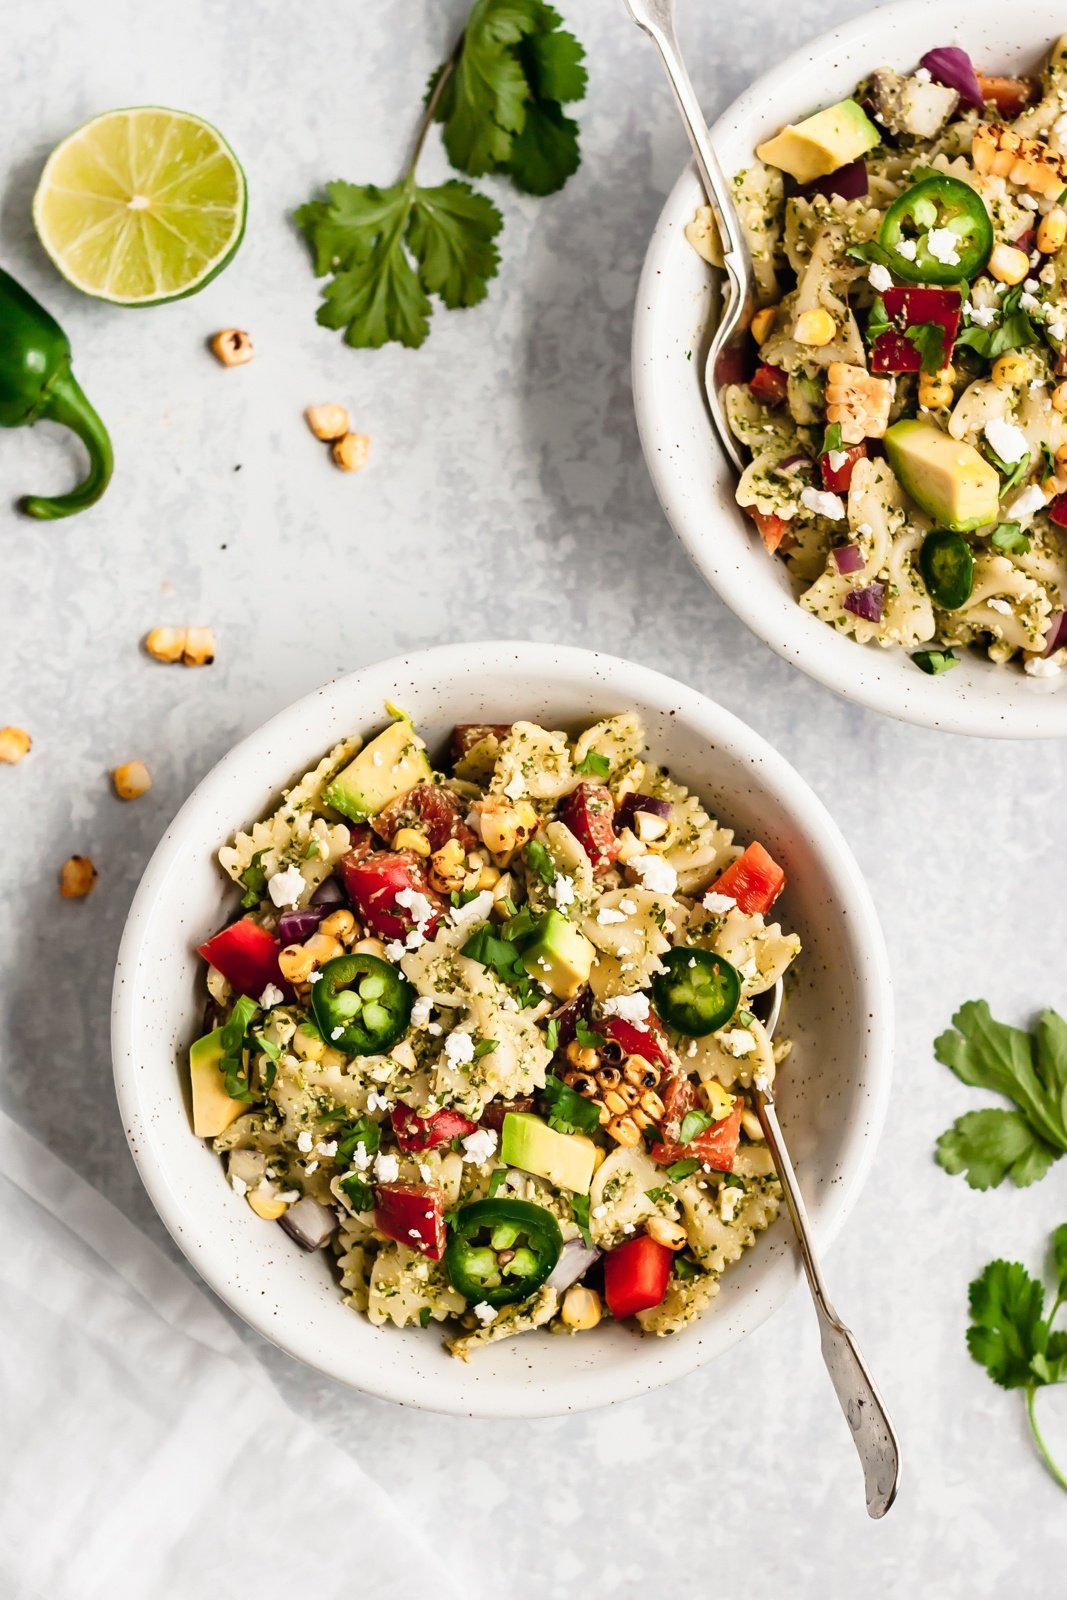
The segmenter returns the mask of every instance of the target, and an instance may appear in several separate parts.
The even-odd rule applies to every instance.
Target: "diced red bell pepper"
[[[753,396],[760,403],[772,407],[780,406],[786,402],[788,391],[788,374],[782,369],[763,362],[757,369],[750,381],[750,389]]]
[[[636,1055],[651,1063],[665,1067],[669,1066],[669,1059],[661,1037],[652,1028],[614,1017],[597,1024],[596,1029],[604,1038],[617,1044],[627,1056]]]
[[[678,1161],[695,1158],[714,1171],[732,1172],[739,1141],[744,1104],[739,1098],[728,1115],[705,1130],[687,1144],[667,1141],[653,1145],[650,1152],[651,1158],[659,1165],[670,1166]]]
[[[560,818],[576,837],[589,857],[596,875],[601,875],[609,870],[619,854],[621,843],[615,832],[614,824],[615,808],[609,790],[601,784],[581,783],[567,799]]]
[[[856,463],[870,454],[866,440],[857,445],[846,447],[840,452],[845,458],[836,468],[831,465],[829,457],[835,452],[826,452],[821,455],[819,462],[821,477],[824,490],[831,493],[844,494],[848,493]]]
[[[901,373],[922,371],[922,358],[915,344],[906,337],[906,329],[931,323],[937,324],[943,330],[943,351],[942,366],[948,365],[959,327],[962,305],[958,289],[897,286],[885,291],[882,297],[888,316],[895,328],[878,336],[871,350],[870,368],[873,373]]]
[[[450,747],[450,752],[453,763],[463,759],[473,747],[487,737],[494,737],[499,740],[504,739],[511,731],[511,724],[457,724],[453,730]]]
[[[446,1229],[444,1217],[444,1194],[438,1186],[397,1183],[384,1183],[376,1186],[375,1227],[388,1237],[436,1261],[441,1259],[446,1241]]]
[[[463,820],[469,805],[452,791],[436,784],[424,783],[397,797],[373,819],[372,827],[386,842],[391,842],[402,828],[415,828],[425,835],[432,851],[437,851],[451,838],[461,842],[465,851],[473,849],[477,843],[476,836]]]
[[[759,842],[752,842],[711,886],[711,892],[733,898],[741,911],[747,914],[766,913],[784,889],[786,880],[784,872]]]
[[[1047,509],[1050,520],[1059,527],[1067,527],[1067,493],[1056,496],[1049,504]]]
[[[754,505],[745,509],[753,521],[768,552],[773,554],[780,549],[788,551],[796,541],[791,534],[789,521],[774,513],[763,513]]]
[[[229,926],[198,947],[199,953],[226,978],[237,993],[258,999],[270,983],[281,988],[286,987],[278,966],[278,956],[282,946],[276,936],[249,917],[244,917]]]
[[[994,104],[999,115],[1006,120],[1012,120],[1037,98],[1040,92],[1040,84],[1033,78],[1015,78],[1004,76],[990,76],[978,73],[977,77],[980,90],[984,100]]]
[[[478,1125],[454,1110],[443,1107],[428,1116],[421,1116],[405,1104],[397,1104],[391,1111],[391,1122],[398,1145],[403,1151],[426,1151],[466,1136],[475,1131]]]
[[[394,852],[378,851],[368,855],[350,852],[341,858],[338,865],[343,884],[354,909],[371,934],[386,940],[402,940],[418,925],[410,907],[397,904],[397,895],[410,889],[426,897],[432,908],[432,915],[420,927],[426,938],[433,937],[444,911],[443,900],[428,886],[420,858],[407,851]]]
[[[659,1305],[665,1296],[674,1253],[669,1247],[659,1244],[645,1233],[630,1239],[607,1254],[603,1261],[605,1298],[612,1315],[619,1320]]]

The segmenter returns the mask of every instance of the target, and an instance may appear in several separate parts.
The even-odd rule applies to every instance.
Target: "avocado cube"
[[[561,1188],[580,1194],[588,1194],[596,1163],[596,1148],[592,1141],[582,1135],[566,1134],[552,1128],[539,1117],[526,1113],[509,1113],[504,1117],[499,1158],[508,1165],[544,1178]]]
[[[553,910],[540,919],[536,932],[524,949],[522,957],[524,967],[531,977],[562,1000],[574,999],[588,982],[596,952],[591,942],[557,910]]]
[[[249,1108],[247,1103],[230,1097],[225,1091],[220,1065],[223,1057],[222,1030],[218,1029],[196,1040],[191,1047],[189,1056],[194,1132],[197,1137],[210,1138],[218,1136]]]
[[[847,99],[819,112],[795,125],[789,125],[773,138],[757,146],[757,155],[763,161],[788,173],[800,184],[807,184],[828,175],[857,160],[881,143],[881,133],[856,101]]]
[[[432,773],[423,742],[406,719],[394,723],[365,746],[343,770],[332,779],[323,792],[325,802],[354,822],[362,822],[382,811],[392,800],[431,779]]]
[[[889,464],[906,493],[933,519],[939,528],[966,533],[999,520],[1000,478],[995,468],[970,444],[954,439],[929,421],[904,419],[889,427],[884,438]]]

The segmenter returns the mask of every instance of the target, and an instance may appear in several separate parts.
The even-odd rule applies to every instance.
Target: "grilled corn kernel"
[[[561,1308],[561,1319],[565,1325],[575,1331],[587,1331],[596,1327],[602,1319],[602,1307],[599,1294],[580,1285],[574,1285],[566,1291]]]
[[[1001,355],[994,363],[991,372],[992,381],[999,387],[1010,387],[1020,385],[1026,381],[1030,374],[1030,366],[1024,357],[1016,353]]]
[[[641,1143],[641,1132],[631,1116],[627,1115],[611,1117],[606,1126],[608,1132],[615,1141],[622,1146],[633,1147]]]
[[[0,729],[0,762],[16,764],[24,758],[31,748],[32,740],[26,729],[10,726]]]
[[[895,392],[895,380],[876,377],[862,367],[839,361],[829,364],[825,393],[828,423],[841,425],[843,444],[857,445],[867,438],[882,438],[888,425]]]
[[[1057,385],[1052,392],[1051,397],[1051,402],[1053,407],[1058,413],[1063,414],[1067,413],[1067,381]]]
[[[210,348],[218,360],[226,367],[233,367],[246,364],[252,360],[254,353],[253,345],[249,334],[245,331],[237,329],[224,329],[215,334],[210,343]]]
[[[700,1084],[700,1097],[709,1111],[717,1120],[721,1120],[732,1111],[736,1097],[715,1079],[710,1079]]]
[[[479,891],[493,888],[499,883],[501,874],[497,868],[490,866],[485,866],[480,869],[476,886]]]
[[[308,938],[302,948],[311,955],[314,965],[319,966],[344,955],[344,947],[339,939],[317,931]]]
[[[999,242],[994,248],[989,259],[987,270],[997,280],[1011,286],[1018,285],[1029,275],[1030,265],[1027,253],[1015,247]]]
[[[139,759],[118,766],[112,773],[112,780],[116,795],[123,800],[132,800],[147,792],[151,787],[151,778],[144,764]]]
[[[623,1079],[622,1068],[608,1064],[599,1066],[596,1071],[596,1082],[601,1090],[616,1089]]]
[[[190,666],[211,664],[215,657],[215,644],[213,630],[205,627],[161,627],[150,630],[143,643],[147,653],[155,659],[168,664],[179,663]]]
[[[979,125],[975,132],[972,145],[972,162],[978,173],[1006,178],[1010,183],[1043,195],[1059,194],[1067,180],[1067,159],[1044,141],[1024,136],[1001,123]]]
[[[596,1067],[598,1060],[597,1052],[594,1048],[581,1046],[577,1040],[572,1040],[565,1048],[565,1058],[574,1066],[585,1071],[589,1071]]]
[[[406,850],[425,858],[430,856],[431,850],[430,844],[425,834],[414,828],[405,827],[398,830],[391,841],[393,849],[399,851]]]
[[[665,1114],[664,1102],[654,1090],[646,1090],[640,1097],[639,1105],[643,1112],[654,1121],[659,1122]]]
[[[476,806],[480,821],[482,840],[498,868],[507,866],[515,854],[536,832],[539,821],[537,813],[528,801],[511,802],[504,797],[492,797]]]
[[[296,1054],[305,1059],[317,1062],[321,1060],[326,1048],[325,1043],[319,1034],[308,1029],[303,1026],[299,1026],[294,1033],[292,1043]]]
[[[304,415],[310,429],[317,439],[326,442],[333,442],[349,432],[350,426],[349,413],[345,407],[335,402],[306,408]]]
[[[246,1197],[249,1206],[257,1216],[264,1220],[275,1221],[285,1214],[289,1204],[269,1193],[262,1195],[255,1191],[250,1191]]]
[[[771,306],[758,310],[752,319],[751,328],[752,337],[758,346],[762,346],[768,339],[776,321],[777,313],[777,307]]]
[[[687,1233],[680,1223],[658,1215],[648,1219],[645,1225],[646,1232],[656,1242],[676,1251],[684,1247],[687,1242]]]
[[[278,966],[283,977],[291,983],[305,983],[317,964],[314,957],[303,945],[291,945],[282,949],[278,956]]]
[[[345,472],[358,472],[365,467],[369,458],[370,442],[369,435],[348,432],[334,442],[331,453],[335,464]]]
[[[83,898],[91,892],[97,879],[97,872],[91,858],[75,855],[68,859],[61,868],[60,879],[60,891],[63,898]]]
[[[365,937],[357,942],[353,947],[354,953],[363,953],[372,955],[382,959],[387,959],[386,947],[384,941],[375,937]]]
[[[622,1095],[621,1088],[607,1090],[602,1093],[602,1103],[612,1116],[625,1115],[628,1111],[630,1102]]]
[[[836,333],[836,326],[830,313],[823,308],[819,307],[802,313],[797,319],[794,331],[794,338],[797,343],[812,347],[823,347],[831,343]]]
[[[319,925],[318,932],[324,936],[340,940],[345,944],[351,943],[357,931],[357,924],[354,915],[350,910],[342,908],[330,913]]]
[[[1053,255],[1059,250],[1067,238],[1067,212],[1061,206],[1054,206],[1043,218],[1038,228],[1036,239],[1036,248],[1044,254]]]
[[[465,852],[459,840],[450,838],[431,856],[430,877],[431,886],[443,893],[450,893],[460,889],[465,885],[468,874]],[[500,877],[497,871],[488,887],[493,887]],[[480,869],[477,881],[480,887],[481,873]]]

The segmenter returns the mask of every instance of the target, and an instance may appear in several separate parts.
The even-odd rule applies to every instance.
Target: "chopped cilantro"
[[[599,1110],[596,1104],[580,1095],[553,1074],[548,1074],[542,1096],[548,1107],[547,1116],[549,1126],[563,1133],[579,1133],[588,1134],[596,1131],[599,1125]]]
[[[944,368],[947,362],[946,333],[943,326],[935,321],[910,325],[905,329],[904,336],[914,347],[920,355],[922,373],[936,374]]]
[[[539,840],[534,839],[527,844],[524,851],[526,861],[530,868],[543,883],[550,886],[555,882],[557,875],[555,865],[547,848]]]
[[[550,1017],[547,1022],[545,1030],[545,1045],[554,1055],[557,1050],[559,1042],[559,1019],[555,1017]]]
[[[336,1159],[339,1163],[350,1161],[357,1147],[362,1144],[368,1155],[373,1155],[378,1152],[381,1142],[381,1126],[370,1117],[365,1115],[338,1130]]]
[[[581,762],[576,764],[574,770],[584,776],[593,776],[603,780],[610,774],[611,764],[608,758],[595,751],[590,751]]]
[[[578,1017],[576,1024],[576,1041],[582,1048],[601,1049],[607,1042],[605,1036],[591,1028],[583,1017]]]
[[[350,1174],[340,1180],[339,1186],[351,1202],[354,1212],[365,1212],[374,1208],[374,1195],[372,1185],[360,1174]]]
[[[987,441],[984,446],[987,455],[1004,479],[1000,491],[1001,497],[1023,482],[1028,473],[1032,455],[1028,450],[1020,460],[1014,463],[1005,462]]]
[[[267,894],[267,875],[262,865],[263,851],[258,851],[253,856],[248,866],[240,876],[239,881],[246,890],[240,902],[243,909],[253,909],[261,903]]]
[[[877,295],[872,304],[867,323],[866,336],[869,343],[873,344],[878,338],[887,333],[894,331],[894,325],[889,317],[884,300],[881,295]]]
[[[698,1158],[687,1158],[674,1163],[666,1169],[666,1176],[673,1183],[689,1176],[698,1170],[701,1164]]]
[[[590,1216],[590,1200],[589,1195],[572,1194],[571,1199],[573,1217],[580,1231],[583,1241],[587,1248],[592,1249],[593,1245],[589,1224]]]
[[[495,1197],[507,1180],[508,1170],[505,1166],[495,1169],[491,1176],[488,1191],[488,1197],[491,1198]]]
[[[688,1279],[698,1276],[701,1270],[694,1261],[683,1255],[676,1255],[673,1262],[673,1270],[676,1276],[683,1279]]]
[[[475,1045],[473,1059],[476,1061],[493,1052],[498,1048],[499,1041],[492,1039],[479,1039]]]
[[[972,324],[959,333],[955,342],[956,347],[970,348],[983,358],[992,362],[1002,354],[1035,346],[1039,343],[1038,335],[1029,317],[1021,305],[1023,290],[1021,284],[1005,296],[999,307],[999,319],[988,328]]]
[[[424,1329],[428,1327],[431,1319],[431,1309],[428,1305],[420,1308],[419,1315],[420,1326]]]
[[[221,1052],[219,1068],[224,1078],[226,1094],[233,1099],[249,1101],[253,1098],[249,1084],[247,1067],[245,1063],[246,1033],[259,1008],[253,999],[242,995],[236,1002],[227,1020],[221,1028],[219,1041]]]
[[[842,426],[839,422],[827,426],[825,431],[820,455],[824,455],[830,452],[840,452],[844,447],[842,432]]]

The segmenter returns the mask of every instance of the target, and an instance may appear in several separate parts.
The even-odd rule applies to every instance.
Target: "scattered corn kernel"
[[[348,433],[350,428],[350,420],[348,411],[343,405],[333,403],[316,406],[311,406],[306,409],[304,415],[310,429],[316,438],[325,442],[333,442]]]
[[[145,765],[139,759],[123,764],[114,769],[112,773],[112,780],[115,792],[120,799],[128,801],[135,799],[147,792],[151,787],[151,778]]]
[[[348,432],[333,443],[332,454],[335,464],[343,470],[349,472],[358,472],[366,466],[369,456],[371,442],[368,435]]]
[[[375,937],[365,937],[357,942],[353,947],[354,952],[373,955],[381,959],[387,959],[385,942]]]
[[[357,931],[357,924],[353,913],[347,909],[343,908],[330,913],[319,925],[318,932],[324,936],[338,939],[347,944],[352,941]]]
[[[17,764],[27,755],[31,748],[32,742],[31,737],[26,730],[11,725],[0,729],[0,761],[9,764]]]
[[[315,932],[304,942],[303,949],[310,954],[315,966],[319,966],[329,961],[337,959],[345,953],[340,940],[335,937],[331,937],[321,932]]]
[[[253,345],[249,333],[238,329],[224,329],[215,334],[210,343],[210,348],[218,360],[227,368],[246,364],[252,360],[254,353]]]
[[[168,664],[179,663],[189,666],[209,665],[215,660],[215,643],[213,629],[205,627],[159,627],[151,630],[145,638],[144,646],[148,654],[157,660]]]
[[[535,833],[540,821],[533,806],[527,801],[511,802],[502,796],[494,796],[476,804],[475,809],[479,816],[482,840],[498,867],[506,867],[514,855]]]
[[[314,956],[301,945],[294,944],[281,949],[278,958],[278,965],[283,978],[292,983],[306,983],[316,964]]]
[[[752,320],[751,327],[752,336],[758,346],[762,346],[767,341],[774,326],[777,316],[777,307],[771,306],[763,308],[756,312]]]
[[[406,827],[398,830],[391,841],[393,849],[399,851],[409,851],[423,857],[429,857],[431,850],[429,841],[425,835],[418,830],[410,827]]]
[[[588,1046],[583,1046],[575,1039],[568,1043],[565,1050],[565,1056],[568,1062],[584,1071],[591,1071],[597,1064],[599,1059],[596,1049]],[[624,1109],[626,1104],[622,1101],[616,1109]]]
[[[1055,462],[1057,474],[1061,476],[1067,475],[1067,443],[1059,445],[1055,453]]]
[[[823,347],[831,343],[835,336],[836,328],[831,313],[820,307],[801,313],[797,319],[794,331],[794,338],[797,343],[812,347]]]
[[[484,866],[480,870],[477,882],[477,889],[482,890],[494,888],[500,879],[500,873],[497,868],[490,866]]]
[[[1023,356],[1016,352],[999,356],[994,363],[991,372],[992,381],[999,387],[1012,387],[1026,382],[1030,374],[1030,365]]]
[[[431,886],[443,894],[460,890],[466,883],[468,872],[465,854],[462,844],[457,839],[449,839],[431,856],[430,879]],[[499,881],[500,873],[496,873],[492,883]]]
[[[60,879],[60,891],[64,898],[83,898],[91,892],[97,880],[97,871],[91,859],[87,857],[75,855],[68,859],[61,868]]]
[[[246,1197],[248,1204],[255,1214],[263,1220],[276,1221],[288,1210],[288,1203],[270,1194],[262,1195],[254,1190],[248,1193]]]
[[[579,1285],[575,1285],[567,1290],[563,1300],[560,1313],[562,1322],[574,1331],[587,1331],[596,1327],[602,1319],[602,1307],[599,1295],[594,1291]]]
[[[1030,269],[1029,256],[1022,250],[1004,243],[997,243],[990,256],[987,270],[997,280],[1011,286],[1021,283],[1027,276]]]
[[[687,1235],[683,1226],[676,1221],[657,1215],[648,1219],[645,1225],[646,1231],[654,1241],[676,1251],[684,1247],[687,1242]]]
[[[1036,237],[1036,248],[1044,254],[1051,255],[1056,253],[1067,239],[1067,212],[1060,206],[1054,206],[1043,218],[1039,226]]]
[[[713,1078],[701,1083],[700,1094],[707,1108],[716,1119],[720,1120],[728,1115],[734,1107],[735,1097],[720,1083]]]
[[[1063,414],[1067,413],[1067,382],[1063,382],[1056,386],[1051,395],[1051,402],[1053,407],[1058,413]]]

